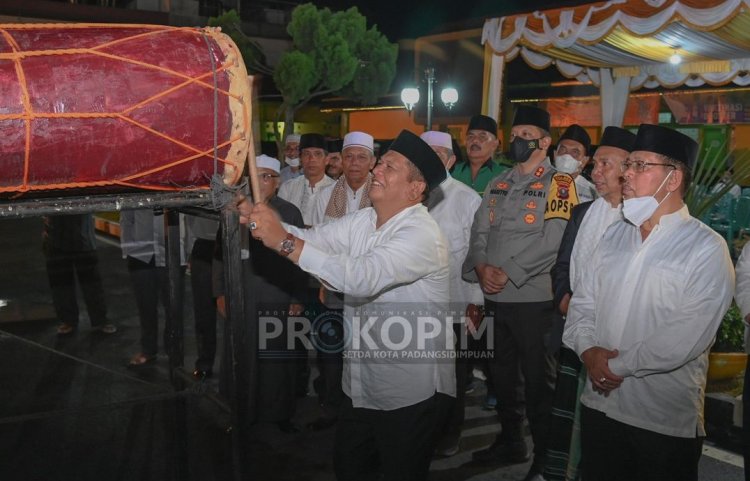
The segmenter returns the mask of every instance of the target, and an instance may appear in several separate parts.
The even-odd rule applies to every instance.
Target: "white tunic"
[[[575,289],[570,305],[563,338],[564,343],[579,354],[594,346],[619,350],[619,355],[608,362],[612,372],[625,378],[623,383],[606,397],[593,391],[591,382],[587,381],[581,400],[583,404],[623,423],[670,436],[692,438],[705,435],[703,424],[703,404],[709,350],[723,316],[730,304],[734,291],[734,272],[725,241],[707,226],[689,215],[685,206],[676,212],[664,216],[643,242],[639,228],[622,220],[610,226],[582,274],[580,287]]]
[[[148,264],[153,258],[156,267],[164,267],[166,263],[165,230],[165,217],[161,213],[155,214],[153,209],[140,209],[138,210],[124,210],[120,212],[120,224],[121,232],[120,239],[123,258],[132,257]],[[186,264],[186,257],[187,232],[185,228],[184,214],[180,214],[180,257],[182,266]]]
[[[479,283],[465,281],[462,277],[462,264],[468,252],[472,225],[475,214],[481,203],[481,198],[474,189],[470,188],[461,182],[449,176],[437,189],[430,193],[429,202],[429,212],[436,221],[447,241],[450,263],[450,299],[452,308],[465,310],[469,303],[481,305],[485,302]]]
[[[290,180],[281,185],[279,189],[278,196],[287,201],[293,204],[301,211],[305,225],[312,225],[313,211],[316,196],[328,186],[334,184],[335,180],[325,175],[322,179],[316,183],[314,187],[310,185],[310,183],[306,177],[300,176]]]
[[[452,321],[445,316],[449,293],[449,270],[446,244],[438,226],[422,205],[415,205],[400,212],[376,229],[376,214],[373,208],[366,208],[337,220],[304,230],[286,226],[287,230],[306,241],[299,260],[300,267],[334,289],[345,293],[344,319],[349,337],[344,353],[343,390],[352,400],[353,406],[383,410],[392,410],[419,403],[439,392],[455,396],[455,376]],[[430,335],[417,336],[420,324]],[[410,341],[407,347],[396,345],[405,338]],[[412,331],[412,336],[402,335],[408,329]],[[382,352],[388,357],[378,357]]]
[[[571,289],[574,293],[580,281],[580,270],[576,266],[585,266],[589,261],[604,233],[609,226],[615,222],[622,219],[621,208],[621,204],[613,208],[609,202],[600,197],[592,203],[585,215],[577,232],[572,250],[569,268],[570,282]]]

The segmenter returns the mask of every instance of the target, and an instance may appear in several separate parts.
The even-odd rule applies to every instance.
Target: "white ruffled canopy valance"
[[[564,76],[585,82],[590,81],[601,89],[604,126],[622,122],[628,91],[643,88],[668,87],[735,84],[741,86],[750,85],[750,0],[613,0],[607,2],[492,19],[485,21],[481,42],[491,50],[489,89],[500,88],[505,63],[520,55],[528,65],[539,70],[554,65]],[[488,95],[488,115],[498,115],[501,92],[489,90]],[[683,63],[674,66],[667,61],[675,52],[683,58]],[[618,110],[621,103],[622,113],[605,112],[614,104]]]

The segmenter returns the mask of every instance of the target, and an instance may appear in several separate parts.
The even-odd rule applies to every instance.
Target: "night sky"
[[[392,41],[404,38],[413,38],[441,31],[459,30],[463,20],[474,20],[472,28],[481,28],[485,18],[572,5],[591,3],[584,0],[563,0],[559,1],[541,0],[505,0],[483,1],[439,0],[372,0],[354,3],[350,0],[312,0],[316,5],[329,7],[334,10],[340,10],[348,8],[355,4],[361,13],[367,17],[370,24],[376,24],[379,30]]]

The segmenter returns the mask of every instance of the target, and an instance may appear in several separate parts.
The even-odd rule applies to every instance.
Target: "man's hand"
[[[250,215],[253,207],[253,203],[245,196],[241,194],[237,194],[235,197],[235,205],[238,212],[240,216],[239,220],[240,224],[248,224],[250,221]]]
[[[501,268],[486,264],[481,264],[475,267],[475,270],[479,278],[480,286],[485,293],[490,294],[497,294],[503,290],[509,279],[506,273]]]
[[[566,293],[561,300],[558,306],[558,308],[559,312],[563,315],[567,315],[569,304],[571,298],[570,294]]]
[[[296,317],[301,315],[304,311],[304,306],[303,304],[291,303],[289,306],[288,311],[288,315],[291,316]]]
[[[484,307],[473,304],[468,304],[466,311],[466,327],[469,333],[474,334],[476,333],[479,326],[484,317]]]
[[[282,242],[286,237],[287,233],[283,227],[279,218],[275,211],[270,207],[264,204],[255,204],[249,214],[247,224],[253,237],[262,241],[265,246],[273,250],[278,251]]]
[[[613,373],[608,366],[608,360],[617,357],[619,351],[615,350],[609,350],[599,346],[595,346],[586,350],[582,353],[581,358],[584,364],[595,391],[606,396],[613,390],[619,387],[622,383],[624,378]]]
[[[226,320],[226,306],[225,295],[224,297],[223,295],[216,298],[216,307],[217,311],[222,318]]]

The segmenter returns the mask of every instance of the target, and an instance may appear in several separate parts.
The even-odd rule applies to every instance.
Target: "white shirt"
[[[709,350],[721,321],[730,304],[734,290],[734,273],[726,242],[710,228],[689,215],[687,207],[661,217],[660,222],[643,242],[639,227],[623,221],[613,224],[606,232],[581,278],[581,286],[573,291],[562,341],[580,355],[593,346],[619,350],[619,355],[607,362],[612,372],[625,378],[621,386],[605,397],[593,391],[591,382],[587,381],[581,400],[583,404],[623,423],[670,436],[689,438],[705,435],[703,424],[703,403]]]
[[[604,233],[609,226],[615,222],[622,219],[621,208],[621,204],[613,208],[609,202],[600,196],[589,208],[581,222],[571,253],[569,269],[570,283],[571,289],[574,293],[580,282],[580,270],[576,266],[585,266],[591,258]]]
[[[450,295],[451,307],[457,309],[465,308],[470,303],[480,305],[484,304],[484,298],[479,283],[465,281],[462,277],[462,264],[468,252],[472,225],[475,214],[481,203],[481,198],[474,189],[470,188],[461,182],[448,176],[446,180],[438,188],[431,192],[428,200],[429,212],[438,224],[447,242],[450,262]]]
[[[184,218],[186,229],[187,240],[186,243],[186,252],[191,253],[194,245],[197,239],[215,241],[220,223],[216,220],[206,218],[195,215],[185,215]]]
[[[316,225],[323,222],[328,222],[335,219],[325,215],[329,203],[335,186],[336,181],[331,185],[327,186],[316,195],[315,202],[312,213],[312,223],[309,225]],[[356,212],[361,204],[362,197],[364,194],[364,183],[356,192],[345,181],[345,186],[347,197],[347,207],[346,214]]]
[[[280,183],[282,185],[288,181],[303,175],[303,171],[300,166],[296,171],[293,171],[291,166],[287,165],[280,170]]]
[[[343,390],[352,400],[353,406],[382,410],[392,410],[416,404],[431,397],[438,391],[455,397],[454,339],[451,319],[445,315],[449,297],[449,270],[446,244],[438,226],[421,204],[402,210],[377,229],[375,209],[366,208],[337,220],[307,229],[286,226],[287,230],[305,241],[298,265],[334,289],[345,293],[344,315],[346,331],[350,336],[344,351]],[[418,324],[427,318],[437,318],[441,324],[432,336],[417,336]],[[398,357],[375,358],[380,351],[399,355],[418,352],[433,357],[416,359]],[[402,349],[384,347],[388,339],[398,343],[404,337],[413,342]],[[412,328],[414,336],[403,336],[404,322]],[[425,343],[421,349],[412,344],[419,340]],[[370,330],[361,327],[368,323],[372,323]],[[389,325],[388,335],[382,334]]]
[[[598,196],[596,189],[593,183],[592,183],[582,175],[578,174],[575,179],[576,189],[579,199],[579,203],[582,203],[595,200]]]
[[[164,215],[160,213],[155,215],[153,209],[142,209],[138,210],[124,210],[120,212],[121,242],[122,258],[132,257],[148,264],[154,257],[156,266],[161,267],[166,266],[165,230],[164,232],[165,220]],[[180,256],[182,265],[186,264],[185,246],[186,242],[186,233],[184,215],[180,213]]]
[[[750,313],[750,243],[746,243],[736,264],[736,289],[735,298],[743,319]],[[745,329],[745,344],[746,352],[750,353],[750,327],[746,322]]]
[[[292,179],[281,185],[278,194],[281,198],[295,205],[301,211],[305,225],[312,225],[313,211],[315,204],[315,198],[326,187],[336,182],[325,174],[322,179],[316,183],[314,187],[310,185],[310,183],[306,177],[302,176]]]

